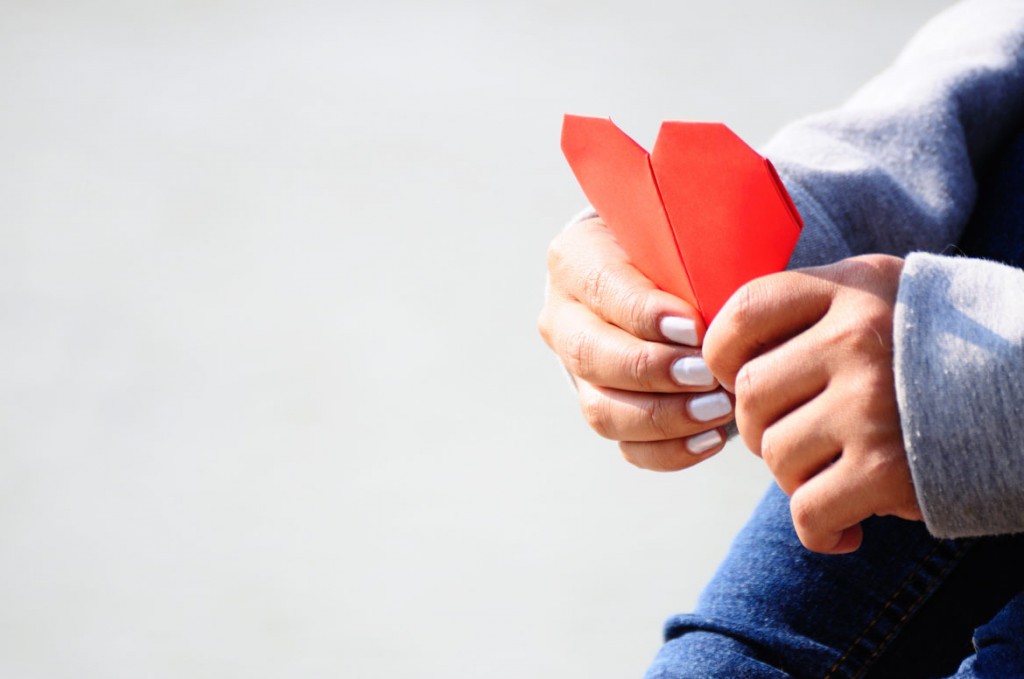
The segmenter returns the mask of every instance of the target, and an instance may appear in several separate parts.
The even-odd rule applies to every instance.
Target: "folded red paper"
[[[784,269],[800,234],[802,219],[771,164],[721,123],[664,122],[650,155],[608,119],[565,115],[562,131],[562,149],[588,200],[615,235],[635,266],[659,287],[690,302],[709,324],[733,291],[754,278]]]

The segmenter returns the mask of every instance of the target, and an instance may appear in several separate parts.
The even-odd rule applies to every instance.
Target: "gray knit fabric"
[[[874,252],[902,255],[917,250],[937,252],[957,242],[973,208],[976,192],[974,169],[983,165],[1019,127],[1024,118],[1024,2],[964,2],[937,16],[914,37],[891,68],[875,78],[839,109],[807,118],[783,129],[762,151],[774,162],[807,224],[790,266],[802,266],[835,261],[851,254]]]
[[[913,251],[942,252],[957,242],[973,208],[976,194],[975,174],[1024,124],[1024,2],[963,2],[935,18],[914,38],[890,69],[870,82],[840,109],[808,118],[784,129],[764,150],[779,170],[807,225],[789,266],[797,267],[834,261],[854,253],[881,252],[904,256]],[[913,478],[929,531],[947,537],[1024,531],[1024,386],[1024,273],[981,260],[911,254],[900,283],[895,336],[895,366],[897,394]]]
[[[931,531],[948,537],[1024,531],[1024,368],[1024,271],[983,260],[916,254],[907,258],[901,283],[895,325],[897,383],[902,422],[917,493]]]

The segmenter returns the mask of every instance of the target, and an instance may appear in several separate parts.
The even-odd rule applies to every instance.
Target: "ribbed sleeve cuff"
[[[906,260],[899,289],[894,328],[896,387],[906,448],[917,495],[929,530],[939,538],[1024,532],[1024,306],[1024,271],[988,261],[913,253]]]

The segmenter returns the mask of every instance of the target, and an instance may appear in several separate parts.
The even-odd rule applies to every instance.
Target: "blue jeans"
[[[670,618],[666,626],[666,642],[646,676],[650,679],[693,677],[729,678],[824,677],[1024,677],[1024,536],[949,541],[932,538],[922,524],[879,516],[864,523],[864,545],[852,555],[830,556],[811,553],[799,543],[791,523],[787,497],[773,485],[733,545],[728,556],[700,598],[695,613]]]

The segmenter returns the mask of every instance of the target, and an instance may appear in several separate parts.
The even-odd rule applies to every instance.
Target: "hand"
[[[750,282],[730,298],[707,332],[704,352],[711,370],[726,388],[736,393],[736,421],[746,446],[763,458],[782,490],[791,496],[791,510],[797,534],[808,550],[838,554],[857,550],[863,537],[859,522],[875,514],[921,520],[903,443],[893,377],[892,334],[893,314],[903,259],[874,255],[849,259],[829,266],[775,274]]]
[[[698,312],[685,302],[657,288],[630,264],[626,255],[602,220],[592,219],[571,225],[551,244],[548,255],[549,293],[537,325],[542,336],[563,362],[577,385],[581,409],[591,427],[600,435],[618,441],[624,457],[635,466],[665,472],[688,467],[716,453],[724,443],[723,425],[731,419],[732,403],[728,395],[718,388],[698,349],[705,328]]]

